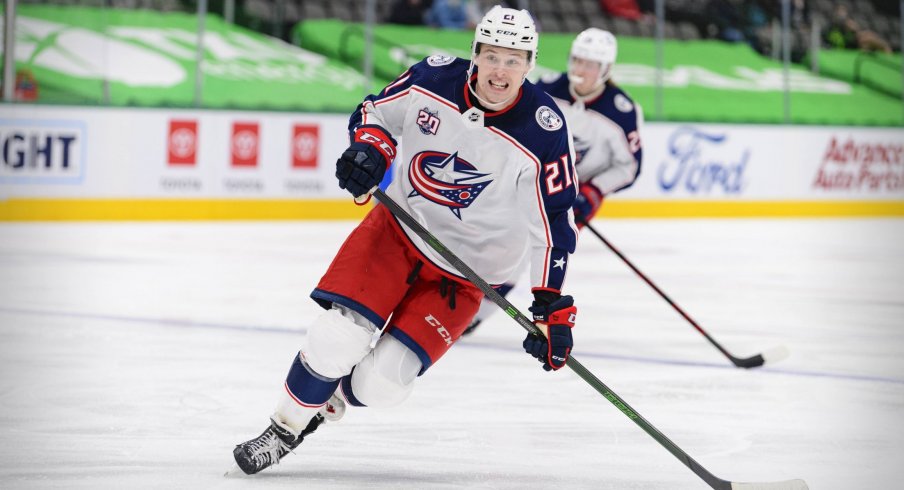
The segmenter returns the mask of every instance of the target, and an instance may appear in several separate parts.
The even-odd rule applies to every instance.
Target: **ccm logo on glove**
[[[384,132],[381,128],[374,126],[362,126],[356,130],[355,137],[355,141],[367,143],[377,148],[383,155],[386,161],[387,166],[393,161],[396,151],[395,143],[391,137]]]
[[[371,125],[361,127],[356,130],[354,139],[346,150],[337,161],[336,174],[340,188],[348,190],[356,199],[356,203],[363,204],[369,200],[371,191],[379,184],[396,153],[396,141],[380,127]]]
[[[574,305],[572,296],[561,296],[547,303],[548,299],[542,302],[539,296],[529,310],[533,313],[535,323],[542,335],[528,334],[523,343],[524,350],[543,364],[543,370],[557,370],[565,366],[573,344],[571,329],[574,327],[577,309]]]

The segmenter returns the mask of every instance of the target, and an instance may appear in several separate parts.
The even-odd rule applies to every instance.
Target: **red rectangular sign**
[[[235,122],[233,126],[230,146],[231,150],[231,164],[235,167],[256,167],[258,162],[259,148],[259,123],[239,123]]]
[[[198,143],[197,120],[170,120],[167,143],[168,153],[168,165],[195,165],[197,152]]]
[[[292,164],[292,168],[316,168],[319,156],[319,126],[311,124],[295,124],[293,127],[293,133],[291,142]]]

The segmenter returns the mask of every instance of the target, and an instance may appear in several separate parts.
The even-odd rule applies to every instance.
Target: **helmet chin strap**
[[[600,74],[591,90],[587,94],[583,95],[578,94],[576,88],[577,86],[582,84],[587,79],[583,76],[572,73],[569,69],[567,73],[567,77],[569,81],[569,91],[575,99],[590,99],[599,95],[603,90],[607,79],[608,79],[611,68],[607,68],[604,72],[601,68]]]
[[[584,82],[584,77],[579,75],[574,74],[569,71],[567,74],[567,77],[569,81],[572,85],[578,85]]]
[[[488,109],[495,110],[504,108],[507,105],[517,96],[517,92],[509,98],[501,102],[497,103],[492,103],[486,100],[478,95],[476,89],[469,84],[469,90],[474,96],[482,105]]]
[[[467,85],[470,92],[485,108],[493,110],[502,109],[512,101],[518,94],[517,92],[507,99],[498,103],[491,103],[478,95],[475,87],[472,87],[470,81],[475,64],[472,60],[467,73]],[[521,85],[526,80],[526,75],[522,77]]]
[[[584,77],[576,76],[573,79],[570,73],[568,77],[569,81],[569,91],[575,100],[587,100],[595,98],[604,91],[605,83],[602,79],[598,79],[597,82],[591,90],[587,93],[582,95],[577,93],[576,86],[580,84],[584,81]]]

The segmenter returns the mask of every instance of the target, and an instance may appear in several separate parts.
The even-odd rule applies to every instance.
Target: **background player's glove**
[[[603,200],[602,192],[595,186],[588,182],[580,185],[578,194],[573,205],[573,209],[576,221],[578,221],[578,226],[582,226],[580,223],[581,220],[589,222],[597,212],[601,205]]]
[[[366,194],[381,182],[386,170],[395,156],[395,140],[378,126],[362,126],[356,130],[355,139],[337,161],[336,168],[336,174],[340,188],[347,189],[353,196],[357,198]]]
[[[543,369],[547,371],[559,369],[564,366],[573,346],[572,334],[571,330],[574,326],[577,309],[573,304],[573,298],[569,296],[558,296],[550,297],[553,293],[543,292],[536,292],[534,304],[528,309],[533,313],[535,324],[546,336],[528,334],[523,343],[525,351],[543,363]]]

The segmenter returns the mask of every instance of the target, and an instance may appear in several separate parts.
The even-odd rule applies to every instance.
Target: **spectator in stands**
[[[809,7],[806,0],[791,0],[790,5],[790,24],[792,30],[809,29],[810,23],[810,14]]]
[[[599,0],[601,8],[608,14],[615,17],[619,17],[634,21],[639,20],[644,17],[637,0]]]
[[[694,0],[673,1],[665,2],[665,14],[666,18],[674,22],[685,22],[693,24],[701,35],[706,35],[709,22],[709,13],[707,9],[707,2]]]
[[[474,0],[434,0],[432,6],[427,12],[426,18],[427,24],[435,27],[451,29],[474,29],[482,16],[478,6]]]
[[[735,0],[710,0],[707,5],[707,10],[709,13],[709,23],[707,27],[707,32],[709,36],[730,42],[742,42],[746,41],[746,37],[744,33],[746,25],[745,18],[741,10],[742,2]]]
[[[831,47],[842,49],[860,49],[866,51],[879,51],[888,53],[892,52],[890,44],[874,32],[861,27],[849,14],[847,8],[844,4],[838,4],[835,9],[833,18],[827,29],[823,33],[823,40]]]
[[[812,26],[809,7],[806,0],[790,0],[790,31],[792,31],[790,57],[791,61],[795,63],[800,63],[807,56],[810,46],[811,30]]]
[[[759,33],[768,26],[770,21],[769,16],[761,1],[753,1],[751,2],[743,2],[741,9],[743,20],[743,33],[745,38],[754,50],[762,54],[766,54],[766,47]],[[805,0],[792,0],[792,2],[798,2],[803,3]]]
[[[781,49],[776,54],[772,52],[772,41],[773,35],[780,35],[780,33],[773,33],[773,27],[769,25],[774,21],[780,30],[782,18],[782,3],[771,0],[757,0],[753,2],[745,2],[745,15],[750,26],[748,38],[755,50],[764,55],[777,57],[781,56]],[[790,3],[791,61],[795,63],[802,62],[808,53],[811,26],[810,11],[810,4],[805,0],[791,0]]]
[[[412,25],[425,25],[425,17],[432,4],[432,0],[396,0],[392,6],[386,22],[395,24]]]
[[[826,42],[832,47],[840,49],[854,49],[858,47],[857,38],[857,25],[855,21],[849,17],[846,5],[840,4],[835,7],[834,15],[823,35]]]
[[[642,14],[655,15],[655,8],[656,0],[637,0],[637,5]]]

